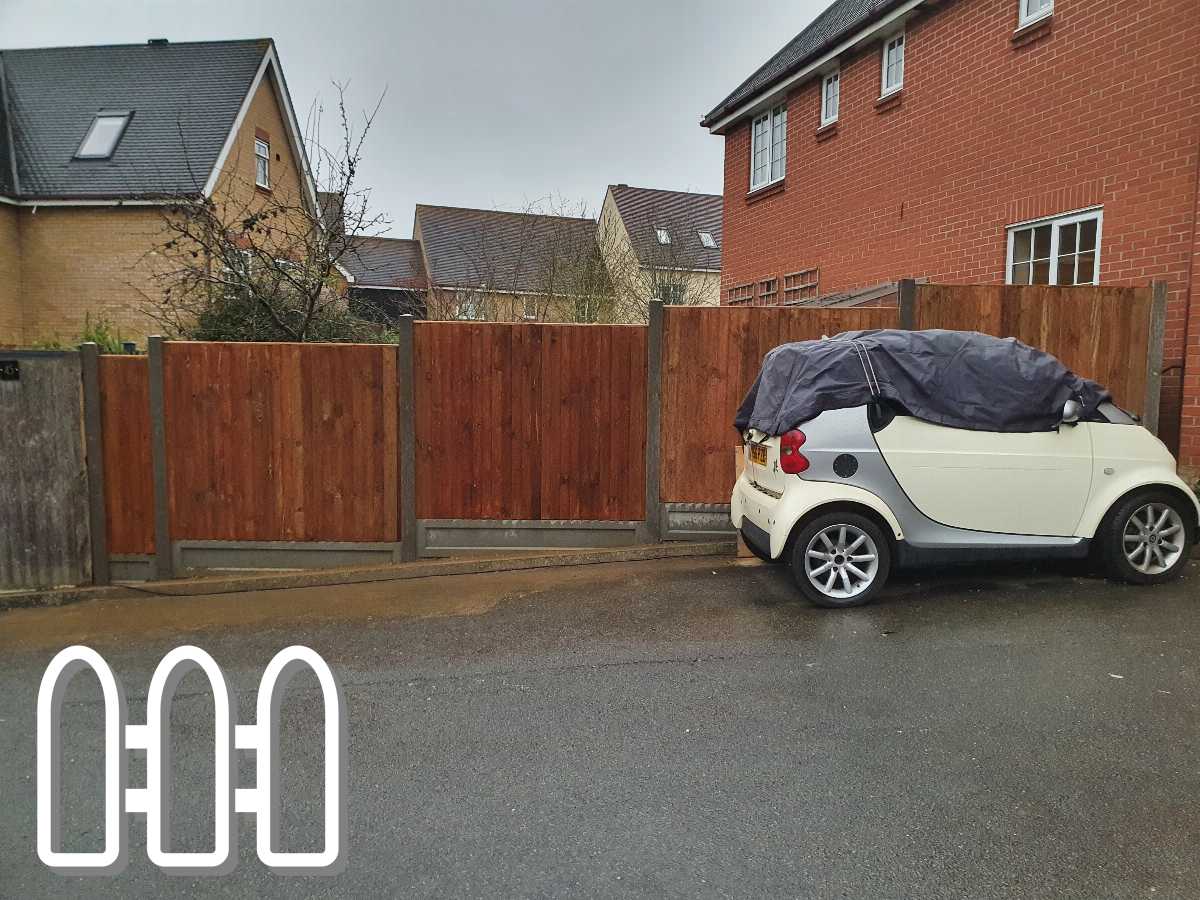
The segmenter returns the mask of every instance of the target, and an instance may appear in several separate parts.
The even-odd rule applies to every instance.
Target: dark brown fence
[[[395,347],[350,345],[167,343],[164,358],[164,395],[170,531],[172,539],[244,541],[394,541],[398,539],[397,372]]]
[[[151,343],[161,363],[161,409],[156,408],[157,369],[143,358],[103,357],[97,371],[109,553],[155,559],[158,571],[171,571],[176,551],[209,552],[208,543],[241,544],[248,560],[269,549],[287,566],[294,546],[350,554],[381,553],[383,561],[481,546],[562,546],[720,533],[728,527],[725,507],[733,478],[733,415],[767,351],[781,343],[849,330],[908,326],[976,329],[1017,338],[1053,352],[1075,370],[1110,386],[1121,404],[1154,420],[1164,289],[917,286],[904,283],[899,308],[666,308],[646,326],[409,322],[399,346]],[[154,448],[155,416],[161,416],[163,440]]]
[[[104,462],[104,479],[107,498],[106,513],[109,552],[114,555],[152,554],[155,550],[153,472],[151,455],[148,365],[145,357],[129,356],[102,356],[99,360],[99,380]]]
[[[1142,416],[1147,413],[1148,355],[1154,298],[1153,288],[1093,287],[1027,287],[988,285],[919,285],[916,289],[916,328],[938,328],[980,331],[1002,337],[1013,337],[1054,354],[1071,369],[1109,387],[1119,405]]]
[[[740,443],[732,425],[735,412],[767,352],[785,342],[814,339],[848,330],[898,327],[898,310],[894,307],[827,308],[676,308],[664,309],[661,461],[662,465],[661,496],[664,502],[718,503],[728,500],[731,491],[734,447]]]
[[[641,520],[644,516],[646,401],[646,329],[633,326],[431,323],[415,325],[414,368],[416,375],[416,508],[418,517],[432,519]]]

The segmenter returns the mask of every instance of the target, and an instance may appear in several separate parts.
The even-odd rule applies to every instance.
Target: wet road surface
[[[970,569],[899,577],[877,604],[858,610],[824,611],[801,602],[781,569],[720,559],[690,559],[205,597],[132,599],[0,614],[0,897],[734,896],[865,897],[1200,897],[1200,756],[1200,566],[1193,562],[1185,579],[1154,591],[1109,584],[1074,567]],[[214,655],[236,689],[242,722],[250,721],[260,671],[277,649],[297,642],[316,648],[339,673],[349,707],[349,865],[334,879],[274,876],[256,860],[253,823],[242,821],[239,868],[225,878],[167,877],[146,861],[142,819],[130,824],[130,866],[116,879],[63,878],[43,869],[34,852],[34,703],[42,669],[57,650],[76,641],[99,649],[124,683],[132,722],[145,722],[145,691],[158,658],[175,645],[194,642]],[[174,706],[174,850],[211,847],[212,704],[199,675],[187,676]],[[320,708],[314,680],[300,675],[289,690],[282,714],[284,849],[316,849],[320,842]],[[99,694],[93,678],[80,675],[66,693],[64,792],[66,849],[99,849]],[[144,762],[133,760],[129,784],[144,783]],[[248,759],[241,784],[254,783]]]

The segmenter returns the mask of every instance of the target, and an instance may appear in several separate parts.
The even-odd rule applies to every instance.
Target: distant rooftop
[[[413,234],[423,243],[433,286],[464,287],[541,293],[545,288],[545,262],[552,255],[578,254],[580,248],[596,248],[596,223],[594,219],[417,204]]]
[[[341,265],[355,278],[355,286],[423,290],[428,286],[420,243],[415,240],[381,237],[359,237],[354,239],[350,249],[340,258]]]
[[[721,270],[723,198],[719,195],[634,187],[624,184],[609,186],[615,204],[629,234],[635,252],[643,265],[675,265],[689,269]],[[670,244],[660,243],[658,229],[666,230]],[[711,235],[714,246],[706,247],[701,233]]]

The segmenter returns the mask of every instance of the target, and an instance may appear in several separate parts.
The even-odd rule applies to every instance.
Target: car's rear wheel
[[[1104,560],[1109,573],[1115,578],[1136,584],[1160,583],[1177,577],[1184,569],[1190,549],[1188,521],[1193,511],[1169,491],[1143,491],[1122,500],[1105,519],[1099,536]]]
[[[792,558],[793,574],[802,593],[815,604],[825,607],[840,608],[862,605],[870,601],[886,581],[890,570],[890,546],[886,538],[871,519],[857,513],[836,511],[816,516],[801,529],[793,543]]]

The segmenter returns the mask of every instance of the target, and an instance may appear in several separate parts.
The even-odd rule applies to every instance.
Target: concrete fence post
[[[110,581],[104,472],[103,439],[99,380],[99,349],[96,343],[89,342],[79,345],[83,394],[83,410],[86,468],[89,500],[89,521],[92,577],[93,585],[108,585]]]
[[[1166,312],[1167,308],[1167,283],[1163,281],[1154,281],[1151,285],[1152,294],[1146,363],[1146,391],[1143,405],[1142,422],[1147,429],[1157,435],[1159,427]]]
[[[400,320],[398,350],[398,407],[397,426],[399,430],[398,448],[399,452],[400,526],[400,556],[402,561],[417,560],[419,551],[417,537],[415,454],[415,378],[414,355],[414,316],[405,314]]]
[[[170,536],[168,468],[165,422],[164,393],[164,350],[162,337],[157,335],[148,337],[148,362],[151,444],[154,498],[155,540],[154,576],[160,580],[174,577],[174,563]]]
[[[899,328],[905,330],[915,330],[917,319],[916,314],[917,294],[916,290],[917,286],[915,279],[908,278],[899,280],[898,285]]]
[[[662,398],[662,359],[664,335],[664,305],[661,300],[652,300],[648,307],[646,390],[645,524],[644,528],[646,541],[658,543],[662,540],[663,528],[663,506],[661,500],[661,420]]]

